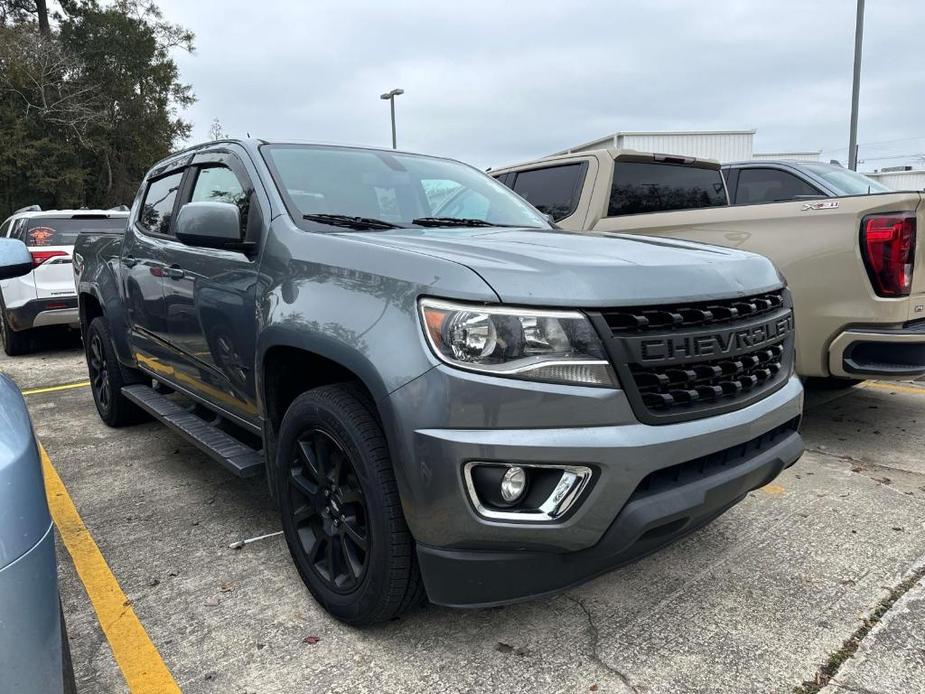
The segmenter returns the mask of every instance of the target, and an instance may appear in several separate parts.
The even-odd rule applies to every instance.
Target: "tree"
[[[91,126],[102,123],[102,106],[92,91],[75,84],[71,78],[79,62],[50,39],[40,35],[30,27],[0,27],[0,214],[28,204],[38,203],[43,206],[70,207],[82,202],[85,177],[78,152],[86,143],[85,136]]]
[[[210,126],[209,131],[209,136],[212,141],[216,141],[228,137],[224,134],[220,120],[218,118],[214,118]]]
[[[155,4],[138,0],[120,0],[108,8],[86,7],[60,22],[61,45],[84,58],[84,71],[78,78],[81,83],[100,85],[107,110],[106,126],[90,131],[92,155],[87,163],[92,175],[87,195],[107,206],[130,201],[142,176],[153,163],[169,153],[177,141],[187,138],[192,126],[177,116],[177,108],[191,104],[194,100],[190,87],[181,83],[176,65],[169,54],[173,47],[193,51],[193,33],[166,21]]]
[[[28,17],[34,17],[38,23],[39,31],[43,36],[50,36],[50,30],[49,13],[46,0],[0,0],[0,25],[6,25],[10,23],[18,23],[23,21]]]
[[[165,20],[158,6],[149,0],[117,0],[104,4],[97,0],[58,0],[47,35],[40,27],[40,12],[48,13],[48,4],[34,0],[0,0],[0,215],[26,204],[108,206],[130,201],[147,169],[189,135],[191,125],[178,116],[178,109],[195,101],[190,87],[182,83],[170,52],[175,49],[193,51],[193,35],[189,30]]]

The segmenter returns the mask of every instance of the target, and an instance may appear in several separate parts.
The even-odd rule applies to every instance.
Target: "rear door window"
[[[625,215],[664,211],[724,206],[728,203],[723,177],[719,170],[677,164],[615,161],[613,180],[608,212],[611,217]]]
[[[172,216],[178,190],[183,176],[181,171],[150,182],[143,201],[138,221],[144,229],[151,233],[167,235],[171,233]]]
[[[571,215],[577,207],[584,179],[585,163],[573,163],[517,172],[513,185],[513,190],[542,212],[551,216],[556,222]]]
[[[71,246],[75,244],[78,236],[81,232],[108,231],[121,229],[125,227],[127,220],[123,217],[115,217],[111,218],[89,215],[69,218],[47,218],[35,217],[28,219],[16,229],[15,235],[29,247],[58,246]]]
[[[794,200],[802,196],[821,196],[820,191],[813,186],[794,175],[781,170],[768,168],[744,168],[739,171],[736,193],[735,204],[740,205]]]

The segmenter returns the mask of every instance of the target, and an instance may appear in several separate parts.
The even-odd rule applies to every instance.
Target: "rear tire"
[[[6,307],[0,299],[0,337],[3,343],[5,353],[9,356],[17,356],[25,354],[31,351],[32,344],[31,331],[14,331],[9,323],[7,316]]]
[[[276,458],[277,494],[285,537],[300,576],[316,600],[333,616],[347,624],[362,625],[390,620],[423,600],[424,592],[413,541],[405,522],[385,437],[364,393],[349,383],[316,388],[296,398],[282,420]]]
[[[144,383],[147,379],[139,372],[123,367],[116,356],[107,321],[102,317],[96,317],[88,327],[85,347],[92,392],[99,416],[108,426],[117,428],[137,423],[146,419],[146,414],[120,392],[122,387],[136,383]]]

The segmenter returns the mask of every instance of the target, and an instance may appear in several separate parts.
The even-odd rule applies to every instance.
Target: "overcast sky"
[[[396,100],[399,148],[456,157],[482,167],[511,163],[546,154],[620,130],[757,129],[757,151],[824,149],[824,157],[846,160],[856,0],[584,0],[430,1],[160,0],[168,18],[192,29],[197,34],[195,54],[176,54],[183,81],[192,85],[199,101],[184,114],[194,124],[193,141],[207,139],[211,119],[218,117],[228,135],[381,145],[390,145],[388,105],[378,94],[398,86],[407,92]],[[867,0],[859,141],[872,144],[860,152],[873,168],[902,162],[878,158],[925,151],[925,0]]]

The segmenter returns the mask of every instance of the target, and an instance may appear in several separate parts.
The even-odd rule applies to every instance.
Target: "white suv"
[[[37,205],[17,211],[0,225],[0,238],[7,237],[23,240],[33,258],[33,271],[24,277],[0,281],[0,334],[6,354],[13,356],[27,352],[31,344],[30,331],[40,326],[63,325],[78,326],[79,322],[76,293],[72,265],[72,252],[78,233],[82,231],[116,230],[125,227],[128,210],[58,210],[42,211]]]

